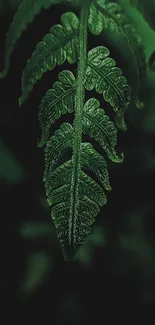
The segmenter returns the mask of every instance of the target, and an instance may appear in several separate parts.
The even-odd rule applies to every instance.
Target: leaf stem
[[[77,75],[77,80],[75,100],[75,119],[73,124],[74,126],[74,140],[72,161],[73,163],[73,168],[71,186],[71,195],[69,223],[69,245],[73,247],[76,240],[77,213],[78,203],[79,181],[81,165],[81,151],[82,129],[82,122],[83,108],[85,101],[85,90],[84,83],[86,66],[87,58],[87,48],[88,26],[87,28],[88,22],[90,0],[84,0],[82,5],[80,17],[79,36],[79,53]]]

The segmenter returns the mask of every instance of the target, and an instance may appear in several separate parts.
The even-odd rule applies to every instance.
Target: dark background
[[[118,132],[118,152],[123,151],[125,156],[124,164],[113,164],[109,162],[109,171],[113,190],[109,193],[107,206],[103,208],[98,216],[88,243],[81,248],[79,255],[74,262],[65,262],[45,198],[45,192],[42,180],[44,169],[44,150],[37,148],[37,140],[40,136],[40,129],[37,117],[38,106],[42,97],[57,78],[58,72],[67,67],[75,73],[77,65],[58,67],[52,72],[47,72],[35,87],[28,100],[21,108],[18,104],[18,99],[21,94],[21,74],[36,45],[44,36],[52,25],[60,22],[60,15],[69,9],[62,5],[41,12],[23,34],[17,43],[13,52],[8,76],[0,82],[0,171],[1,225],[0,229],[1,247],[1,283],[2,315],[4,311],[5,323],[11,317],[12,321],[25,322],[30,321],[70,324],[75,324],[92,321],[103,322],[121,318],[127,321],[133,312],[140,316],[145,311],[152,311],[155,303],[155,241],[154,236],[155,196],[154,192],[155,174],[155,117],[154,98],[155,80],[154,73],[147,69],[146,79],[141,81],[141,99],[144,103],[144,109],[138,110],[132,102],[126,114],[127,132]],[[132,68],[132,57],[119,46],[114,46],[112,40],[102,37],[93,37],[89,35],[89,48],[102,44],[110,49],[111,54],[130,82],[134,95],[135,79],[134,68]],[[0,65],[2,70],[5,37],[15,11],[17,1],[13,3],[9,2],[1,2],[0,11]],[[104,102],[102,98],[93,93],[98,98],[108,114],[113,118],[111,108]],[[154,47],[148,49],[145,34],[142,40],[148,59]],[[52,130],[52,134],[67,117],[57,122]],[[153,42],[152,35],[152,30],[148,30],[150,42]],[[145,24],[141,23],[141,30],[145,29]],[[137,14],[136,22],[140,18]]]

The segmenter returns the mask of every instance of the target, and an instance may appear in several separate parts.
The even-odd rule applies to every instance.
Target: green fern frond
[[[85,82],[85,86],[87,90],[91,90],[95,88],[98,93],[103,95],[105,101],[109,102],[113,108],[116,113],[121,116],[124,114],[124,109],[128,106],[130,99],[130,87],[128,86],[126,78],[122,74],[122,70],[116,67],[116,63],[113,59],[109,57],[110,52],[107,48],[102,46],[99,46],[89,51],[88,55],[88,59],[86,73]]]
[[[5,64],[4,71],[0,73],[1,78],[6,76],[9,68],[10,58],[15,45],[17,41],[21,36],[24,31],[27,27],[34,19],[36,15],[40,13],[40,12],[43,8],[48,9],[51,5],[56,4],[63,2],[63,0],[23,0],[19,6],[18,10],[17,11],[14,16],[13,20],[10,26],[9,30],[7,34],[5,48]]]
[[[50,29],[50,33],[46,35],[42,41],[38,43],[36,48],[31,57],[28,61],[22,75],[22,95],[19,100],[20,105],[28,98],[29,92],[33,90],[34,85],[42,76],[46,71],[54,69],[56,64],[62,65],[66,60],[71,64],[76,62],[78,55],[78,40],[79,24],[79,20],[75,14],[71,12],[67,12],[61,16],[62,25],[55,25]]]
[[[116,114],[116,124],[120,127],[125,129],[124,112],[130,101],[130,88],[120,69],[116,67],[116,62],[109,55],[109,50],[103,46],[96,47],[88,52],[87,46],[88,36],[88,24],[91,31],[96,34],[105,28],[122,30],[118,27],[117,19],[122,22],[121,17],[116,15],[116,5],[110,12],[110,5],[105,12],[100,11],[102,1],[90,0],[77,0],[75,4],[80,11],[80,19],[72,12],[68,12],[62,15],[61,19],[62,25],[58,24],[52,27],[50,31],[38,45],[27,63],[22,76],[22,95],[19,100],[20,105],[25,101],[36,83],[47,70],[53,70],[55,66],[63,64],[66,60],[71,64],[77,62],[77,74],[75,78],[71,71],[65,70],[59,73],[58,79],[47,92],[41,102],[38,115],[42,133],[38,146],[43,146],[46,142],[45,151],[45,169],[43,178],[48,203],[51,208],[51,213],[64,253],[72,257],[79,245],[85,243],[91,231],[91,226],[100,210],[107,202],[106,192],[111,190],[108,170],[105,157],[116,163],[121,163],[124,158],[123,153],[116,153],[117,137],[117,129],[114,123],[100,106],[100,102],[94,98],[86,99],[86,92],[95,89],[98,93],[103,95],[104,100],[110,104]],[[58,130],[49,138],[51,125],[63,114],[74,112],[73,124],[63,122]],[[104,156],[98,153],[91,143],[82,141],[85,134],[94,139],[104,151]],[[48,6],[50,1],[36,1],[28,21],[32,20],[38,9],[37,2],[40,6]],[[14,36],[10,46],[11,52],[15,41]],[[17,33],[18,38],[22,30],[22,26]],[[26,17],[22,24],[26,28]],[[72,4],[74,0],[66,0]],[[94,7],[98,3],[100,8]],[[91,26],[96,22],[97,26]]]
[[[42,136],[41,140],[38,144],[39,147],[43,146],[46,142],[49,136],[49,131],[52,123],[53,125],[57,119],[62,115],[60,114],[72,113],[74,110],[74,103],[75,95],[76,83],[74,75],[70,71],[66,70],[61,72],[58,77],[59,81],[56,81],[53,85],[52,89],[49,89],[44,97],[41,102],[38,115],[40,124],[42,131]]]

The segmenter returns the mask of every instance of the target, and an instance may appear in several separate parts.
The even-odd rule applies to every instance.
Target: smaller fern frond
[[[104,29],[108,29],[109,31],[114,32],[114,31],[121,35],[122,35],[127,38],[128,44],[130,49],[135,56],[138,65],[138,60],[145,60],[145,56],[144,49],[141,43],[141,39],[139,35],[137,35],[135,28],[129,23],[128,19],[124,14],[120,5],[117,4],[112,2],[112,3],[103,4],[102,0],[97,0],[96,2],[91,4],[90,9],[90,13],[88,22],[88,26],[91,33],[95,35],[99,35]],[[141,56],[137,57],[137,50]],[[142,63],[145,65],[145,62]]]
[[[68,13],[63,14],[61,18],[62,25],[55,25],[50,29],[50,33],[46,35],[42,41],[38,43],[36,48],[31,57],[28,61],[22,75],[22,95],[19,100],[20,105],[26,100],[30,92],[33,88],[35,84],[42,76],[47,70],[53,70],[57,63],[59,65],[63,64],[67,60],[71,64],[76,62],[78,54],[78,38],[79,24],[79,20],[75,14],[71,12],[66,12]]]
[[[40,124],[42,131],[42,136],[40,142],[38,142],[38,146],[41,147],[45,144],[48,139],[49,135],[49,131],[52,123],[53,125],[55,122],[62,114],[71,113],[74,111],[74,101],[75,95],[76,81],[74,76],[72,72],[66,70],[61,72],[60,72],[58,76],[59,81],[56,81],[53,85],[52,89],[49,89],[46,94],[43,98],[39,107],[39,111],[38,115]]]
[[[144,48],[141,42],[141,38],[137,34],[135,29],[129,22],[127,18],[123,13],[122,9],[117,3],[112,3],[104,4],[102,0],[97,0],[92,3],[90,7],[90,12],[88,24],[89,29],[91,33],[95,35],[99,35],[102,31],[106,29],[109,31],[114,32],[114,31],[126,38],[128,43],[129,48],[133,56],[136,65],[138,82],[137,89],[138,94],[139,90],[140,79],[146,75],[146,58]]]
[[[83,133],[85,134],[89,134],[89,136],[93,137],[95,140],[99,142],[100,146],[104,149],[107,154],[109,159],[113,161],[118,163],[122,162],[124,158],[123,154],[118,155],[115,150],[115,148],[117,140],[117,130],[113,122],[109,120],[109,117],[105,114],[104,110],[100,108],[100,104],[98,100],[94,98],[91,98],[85,103],[83,111]]]
[[[6,76],[9,68],[10,58],[15,45],[17,41],[21,36],[24,31],[31,22],[33,21],[37,14],[39,14],[42,9],[45,8],[45,9],[50,7],[50,6],[54,4],[58,4],[63,2],[63,0],[23,0],[19,6],[18,10],[17,11],[14,16],[13,20],[11,24],[6,37],[5,50],[5,64],[4,71],[0,73],[1,78]]]
[[[109,102],[112,107],[116,113],[120,116],[124,115],[124,111],[128,105],[130,101],[130,88],[127,82],[127,80],[122,74],[122,70],[116,67],[116,63],[113,59],[109,57],[110,52],[107,48],[102,46],[99,46],[89,51],[88,55],[88,59],[86,73],[85,82],[85,86],[87,90],[91,90],[95,88],[98,93],[103,95],[105,101]]]

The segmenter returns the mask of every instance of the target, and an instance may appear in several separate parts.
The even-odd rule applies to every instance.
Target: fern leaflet
[[[122,70],[116,67],[116,63],[113,59],[108,57],[110,53],[108,49],[102,46],[99,46],[89,51],[88,56],[88,60],[86,72],[85,82],[85,86],[87,90],[91,90],[95,88],[98,93],[103,95],[104,99],[111,104],[114,109],[114,111],[118,113],[118,115],[124,115],[124,110],[129,103],[130,99],[130,87],[128,86],[126,78],[122,74]]]
[[[50,33],[46,35],[42,41],[38,43],[36,49],[33,53],[31,58],[29,59],[25,68],[23,72],[22,79],[22,92],[23,90],[22,96],[19,100],[20,105],[25,101],[28,96],[29,92],[33,89],[34,85],[42,76],[46,71],[54,69],[56,64],[60,65],[64,63],[66,59],[70,63],[75,63],[77,59],[78,55],[78,33],[79,21],[76,15],[72,12],[68,12],[61,16],[62,25],[55,25],[50,29]]]
[[[40,142],[38,145],[39,147],[43,146],[46,142],[49,136],[49,131],[52,123],[53,125],[57,119],[63,114],[67,113],[72,113],[74,110],[74,104],[75,94],[76,84],[74,75],[69,71],[65,71],[61,72],[58,77],[59,77],[59,81],[58,81],[53,84],[53,88],[48,90],[46,94],[42,100],[39,109],[39,113],[38,113],[40,125],[42,130],[42,138]]]
[[[137,92],[137,98],[139,91],[139,85],[141,78],[146,75],[146,60],[144,48],[141,43],[141,38],[137,35],[135,30],[133,26],[129,23],[127,17],[123,14],[122,9],[118,4],[114,3],[103,4],[103,0],[98,0],[91,4],[90,8],[90,12],[88,24],[90,32],[95,35],[99,35],[103,30],[107,29],[112,32],[114,31],[123,36],[127,39],[128,45],[131,52],[135,61],[137,69],[137,77],[138,81]],[[136,97],[137,108],[141,104]]]

